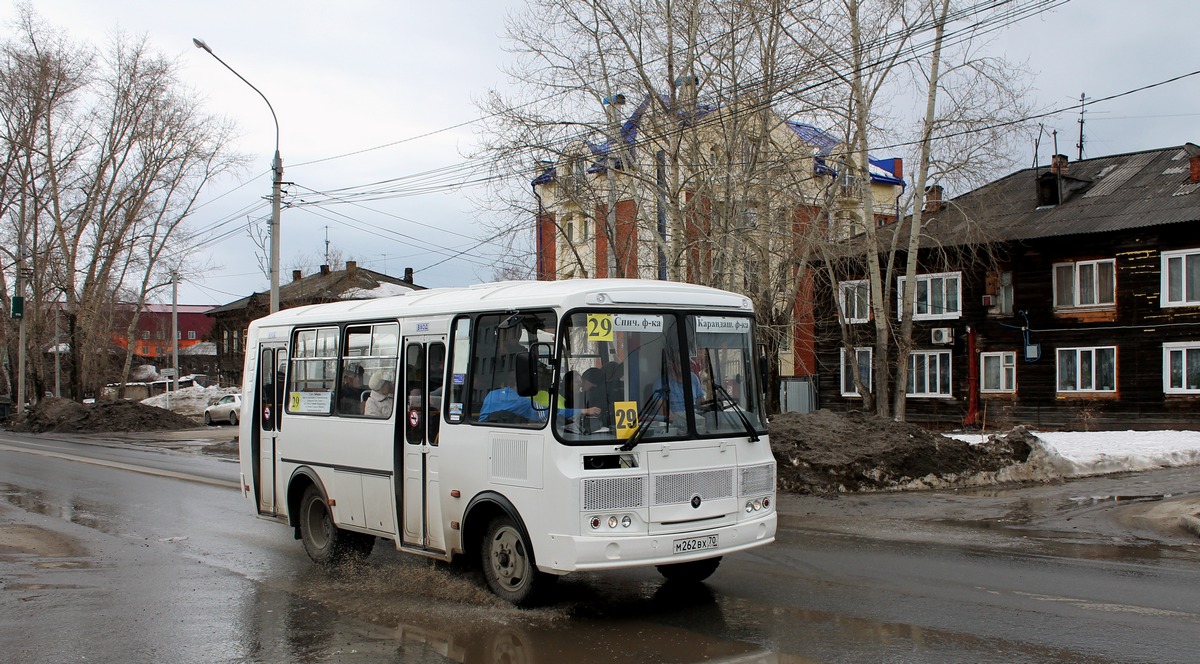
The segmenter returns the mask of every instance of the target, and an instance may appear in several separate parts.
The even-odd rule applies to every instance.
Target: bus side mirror
[[[537,391],[537,363],[532,354],[526,350],[515,354],[515,378],[517,394],[524,397],[530,397],[535,395]]]

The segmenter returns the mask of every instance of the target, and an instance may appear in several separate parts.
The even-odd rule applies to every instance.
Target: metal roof
[[[1071,163],[1061,177],[1063,200],[1057,205],[1038,206],[1037,179],[1057,177],[1046,167],[1023,169],[948,201],[945,208],[929,218],[926,233],[946,244],[988,241],[1004,241],[1088,234],[1200,221],[1200,185],[1190,183],[1189,158],[1181,146],[1148,151],[1088,159]]]

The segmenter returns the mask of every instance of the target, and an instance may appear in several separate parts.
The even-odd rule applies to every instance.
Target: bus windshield
[[[556,381],[558,401],[554,422],[555,432],[563,442],[605,443],[673,438],[751,436],[764,432],[760,384],[753,349],[753,319],[747,316],[619,311],[576,311],[565,319]]]

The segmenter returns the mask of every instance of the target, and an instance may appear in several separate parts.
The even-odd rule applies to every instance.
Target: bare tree
[[[95,391],[103,381],[112,378],[115,314],[127,298],[135,300],[130,331],[147,297],[171,270],[186,269],[188,236],[183,225],[201,188],[212,177],[238,163],[226,150],[230,134],[228,124],[205,116],[178,82],[175,63],[152,53],[145,41],[117,35],[102,55],[59,38],[26,7],[22,11],[21,35],[5,45],[4,75],[10,82],[4,104],[8,163],[25,164],[0,183],[4,231],[22,239],[20,246],[32,247],[25,270],[34,286],[36,303],[61,300],[69,350],[70,391],[76,398]],[[40,333],[25,350],[33,357],[40,357],[49,337]],[[131,359],[127,353],[122,374],[127,376]]]

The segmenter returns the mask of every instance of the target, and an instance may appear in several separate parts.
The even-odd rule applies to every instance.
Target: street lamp
[[[270,314],[279,311],[279,271],[281,194],[283,167],[279,149],[279,125],[277,117],[269,101],[263,93],[215,54],[203,40],[193,37],[194,45],[208,53],[261,96],[271,112],[275,125],[276,137],[274,158],[272,164],[273,179],[272,196],[272,214],[270,224]]]

